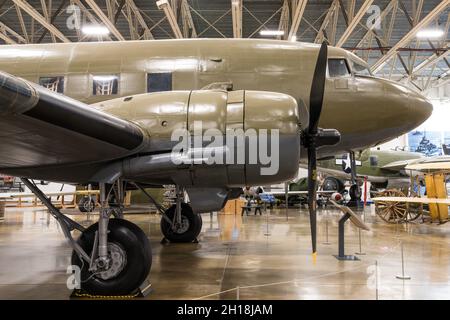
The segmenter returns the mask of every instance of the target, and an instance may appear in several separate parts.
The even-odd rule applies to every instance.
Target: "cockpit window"
[[[356,76],[372,76],[372,74],[370,70],[369,70],[367,66],[360,64],[354,62],[353,65],[353,69]]]
[[[350,76],[350,72],[349,68],[345,59],[329,59],[328,62],[329,77],[343,77]]]

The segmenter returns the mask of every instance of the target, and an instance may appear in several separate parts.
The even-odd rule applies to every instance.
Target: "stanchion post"
[[[266,211],[266,233],[263,235],[267,236],[267,237],[271,235],[269,231],[269,215]]]
[[[326,219],[326,241],[322,244],[325,245],[330,245],[331,243],[329,241],[329,227],[328,216]]]
[[[354,254],[360,255],[364,255],[367,254],[362,251],[362,238],[361,229],[358,229],[359,237],[359,252],[357,252]]]
[[[404,256],[404,246],[402,241],[401,243],[401,255],[402,269],[402,273],[401,275],[397,275],[396,278],[402,280],[410,280],[411,278],[411,277],[406,275],[405,273]]]
[[[378,279],[378,262],[376,259],[375,264],[375,277],[376,279],[375,278],[376,285],[375,283],[376,291],[376,300],[379,300],[379,296]]]

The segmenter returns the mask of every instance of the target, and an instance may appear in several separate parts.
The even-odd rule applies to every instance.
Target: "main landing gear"
[[[362,192],[360,187],[357,182],[357,175],[356,162],[355,155],[354,151],[350,151],[350,155],[351,175],[351,182],[352,184],[349,190],[350,200],[348,204],[348,206],[357,206],[359,201],[361,200]]]
[[[115,186],[100,183],[100,203],[101,207],[99,221],[86,229],[61,213],[41,191],[36,185],[27,179],[22,179],[25,185],[44,203],[60,225],[66,238],[73,249],[72,258],[72,264],[80,269],[80,279],[76,279],[81,286],[81,290],[89,295],[116,296],[145,294],[149,286],[144,282],[149,274],[152,262],[151,248],[148,239],[142,230],[131,222],[121,219],[110,219],[115,209],[110,207],[108,199]],[[78,230],[82,233],[76,242],[72,236],[71,231]]]
[[[172,205],[170,208],[166,209],[156,202],[154,198],[149,194],[146,191],[141,185],[135,184],[149,199],[158,209],[162,216],[160,224],[161,230],[164,236],[162,243],[170,242],[175,243],[185,243],[198,242],[197,238],[201,231],[202,227],[202,219],[200,214],[194,213],[190,205],[184,202],[184,189],[178,186],[176,188],[176,204]]]

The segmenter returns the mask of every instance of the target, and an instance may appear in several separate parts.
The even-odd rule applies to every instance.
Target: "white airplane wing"
[[[429,204],[442,204],[449,205],[450,207],[450,199],[425,198],[425,197],[420,198],[418,197],[415,198],[411,197],[378,197],[371,199],[375,202],[393,202],[408,203]]]

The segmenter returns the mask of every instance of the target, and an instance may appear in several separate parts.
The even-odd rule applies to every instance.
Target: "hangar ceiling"
[[[378,75],[407,83],[425,92],[448,85],[450,81],[450,63],[448,37],[450,22],[450,0],[279,0],[161,0],[53,0],[0,0],[0,43],[5,44],[48,43],[56,42],[105,41],[188,38],[194,37],[205,38],[262,38],[261,30],[282,31],[284,35],[268,37],[287,41],[320,42],[325,39],[331,44],[351,50],[368,62],[373,72]],[[78,17],[82,25],[90,24],[103,25],[109,29],[109,36],[87,36],[74,26],[74,17]],[[444,35],[438,38],[417,38],[417,31],[426,29],[444,30]],[[380,17],[379,24],[375,23],[376,16]]]

